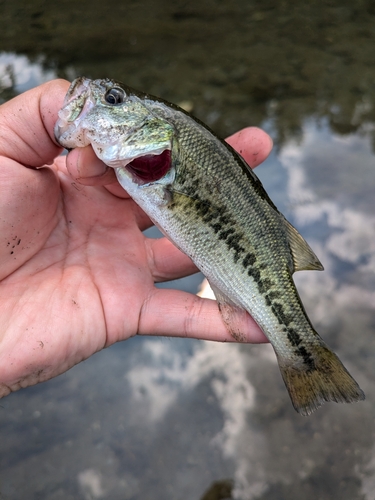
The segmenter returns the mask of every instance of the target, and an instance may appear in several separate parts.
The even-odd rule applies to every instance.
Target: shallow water
[[[375,399],[373,357],[375,350],[375,181],[374,168],[375,10],[370,2],[334,2],[295,6],[293,2],[196,2],[80,2],[62,1],[58,5],[36,1],[3,2],[0,23],[0,76],[2,100],[55,76],[112,77],[175,102],[189,101],[195,113],[223,137],[246,125],[258,125],[270,132],[277,146],[271,156],[257,172],[274,202],[308,240],[325,266],[325,272],[301,272],[294,276],[310,318],[325,340],[332,346],[367,394],[367,401],[353,405],[328,404],[308,418],[299,417],[291,407],[270,346],[230,345],[179,339],[136,338],[104,350],[58,378],[9,396],[0,403],[0,499],[157,499],[322,500],[375,500]],[[178,286],[195,293],[202,278],[198,275],[179,282]]]

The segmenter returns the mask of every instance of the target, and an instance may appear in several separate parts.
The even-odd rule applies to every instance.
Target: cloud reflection
[[[24,55],[19,55],[9,52],[0,52],[0,89],[11,88],[17,93],[23,92],[49,80],[56,78],[56,74],[54,71],[43,68],[43,61],[42,59],[32,62]]]
[[[141,392],[141,385],[146,392],[150,409],[149,419],[161,419],[177,401],[180,391],[193,391],[200,382],[208,379],[224,419],[222,428],[212,441],[234,464],[235,488],[233,494],[237,500],[257,499],[281,483],[287,491],[299,482],[303,485],[318,474],[319,469],[332,454],[330,446],[323,448],[323,443],[330,438],[321,428],[322,420],[327,419],[327,430],[332,426],[330,408],[311,421],[311,433],[318,438],[300,443],[300,434],[293,426],[292,417],[287,409],[284,417],[279,417],[278,429],[284,429],[284,434],[275,431],[276,421],[268,416],[269,425],[262,428],[252,424],[260,410],[256,407],[255,390],[249,379],[249,370],[268,371],[267,362],[276,363],[271,347],[261,346],[255,354],[242,346],[210,343],[202,343],[186,361],[185,355],[150,341],[145,347],[151,355],[151,364],[146,368],[136,368],[130,375],[134,397]],[[336,137],[323,132],[317,125],[307,123],[301,144],[291,141],[282,148],[279,158],[287,173],[286,180],[291,219],[306,237],[325,266],[325,273],[309,272],[296,273],[295,279],[314,324],[338,337],[338,352],[350,370],[358,374],[358,346],[366,345],[366,315],[362,313],[363,321],[362,331],[357,321],[358,311],[371,310],[375,302],[375,293],[372,285],[375,281],[375,216],[348,203],[345,194],[346,185],[329,184],[330,196],[321,191],[319,181],[315,182],[310,170],[310,161],[324,169],[325,161],[333,161],[327,156],[330,148],[335,152],[339,147],[341,156],[351,156],[354,147],[359,155],[371,154],[367,139],[358,137],[337,143]],[[336,426],[349,426],[354,437],[359,408],[332,408]],[[363,332],[354,349],[351,316],[355,327]],[[282,456],[288,456],[288,450],[294,450],[286,464],[292,460],[293,466],[282,465]],[[368,491],[373,482],[368,476],[363,482],[363,492]],[[275,395],[265,383],[264,388],[270,400]],[[329,167],[326,173],[327,183],[331,183]],[[371,391],[365,381],[365,390],[371,398]],[[342,163],[340,169],[350,169],[350,165]],[[373,459],[366,470],[373,471]],[[286,396],[282,408],[289,404]],[[362,417],[366,419],[365,409]]]
[[[126,373],[126,378],[132,389],[132,396],[136,401],[147,400],[148,409],[147,418],[153,421],[163,418],[170,407],[177,402],[181,390],[191,391],[204,380],[209,378],[213,392],[219,401],[222,410],[227,418],[226,429],[218,440],[233,433],[230,425],[242,426],[244,422],[244,413],[254,405],[254,389],[246,378],[246,357],[240,350],[238,345],[232,345],[209,342],[200,342],[192,355],[187,357],[186,353],[178,351],[172,344],[158,343],[151,340],[143,342],[142,349],[148,360],[148,366],[136,366]]]
[[[359,305],[373,307],[375,300],[375,216],[361,210],[336,202],[337,192],[343,187],[331,183],[332,200],[319,195],[311,181],[312,176],[306,167],[306,158],[313,155],[316,164],[324,164],[327,138],[317,127],[310,123],[305,126],[303,144],[297,144],[291,141],[281,149],[280,160],[288,174],[288,196],[292,205],[292,212],[297,226],[303,230],[304,226],[317,222],[322,225],[326,224],[330,228],[324,242],[321,238],[316,242],[309,240],[325,267],[326,273],[296,273],[296,282],[308,292],[314,293],[315,298],[323,293],[324,298],[333,294],[336,305],[355,308]],[[345,139],[339,137],[340,156],[351,157],[353,148],[358,151],[358,156],[370,151],[369,138],[355,136]],[[350,284],[335,276],[333,269],[337,261],[355,266],[356,277],[367,275],[366,280],[356,279],[357,283]],[[335,145],[336,137],[332,136],[331,147]],[[330,184],[330,174],[328,170],[326,183]],[[337,168],[346,169],[348,165],[337,165]],[[350,183],[346,188],[350,191]],[[370,154],[372,161],[374,156]]]
[[[208,380],[224,418],[222,429],[213,439],[212,444],[220,448],[223,455],[233,461],[235,483],[234,498],[245,500],[258,498],[281,483],[286,492],[299,482],[303,485],[318,474],[320,469],[333,453],[330,446],[323,447],[323,443],[332,438],[323,429],[331,429],[335,418],[335,429],[342,428],[355,439],[360,409],[355,406],[342,408],[328,408],[307,424],[314,439],[306,439],[302,448],[299,431],[294,427],[293,418],[284,407],[289,404],[286,397],[282,403],[277,432],[275,428],[277,420],[263,412],[269,424],[262,427],[253,424],[259,416],[254,387],[249,380],[249,370],[269,370],[265,363],[276,360],[270,347],[262,346],[255,354],[242,346],[210,343],[201,343],[188,358],[182,353],[151,341],[144,346],[150,356],[150,363],[147,368],[137,367],[130,372],[129,379],[135,399],[146,396],[150,410],[147,417],[152,420],[162,419],[176,402],[181,391],[193,391],[201,381]],[[345,203],[345,197],[339,200],[336,194],[343,186],[331,185],[331,197],[321,192],[318,184],[312,182],[307,159],[314,153],[316,162],[325,162],[319,152],[327,153],[327,142],[335,150],[335,136],[325,136],[317,126],[310,123],[305,126],[304,137],[300,145],[292,141],[283,146],[279,158],[287,173],[287,189],[292,220],[306,237],[325,266],[326,271],[297,273],[295,278],[313,322],[338,336],[339,353],[350,370],[358,373],[358,345],[367,344],[365,329],[368,316],[363,314],[363,333],[353,346],[351,316],[356,326],[358,311],[372,310],[375,300],[374,284],[375,254],[375,217],[358,208]],[[362,149],[368,149],[367,139],[355,137],[356,149],[362,141]],[[341,140],[340,147],[352,152],[353,142]],[[374,482],[368,477],[362,484],[365,493]],[[288,456],[289,450],[293,450],[293,455],[284,464],[282,458]],[[265,385],[269,399],[273,397],[272,389]],[[374,469],[372,458],[367,468],[370,472]],[[364,388],[370,396],[369,382]],[[366,407],[362,410],[364,422],[366,415]],[[326,182],[330,182],[329,171]],[[351,166],[340,165],[344,169]],[[337,329],[337,321],[342,321]]]
[[[255,404],[255,390],[249,380],[248,374],[250,359],[247,352],[240,345],[209,342],[200,342],[192,355],[187,358],[185,353],[175,350],[172,344],[161,344],[151,340],[143,343],[142,348],[148,360],[148,366],[136,366],[127,373],[126,378],[132,390],[132,397],[135,402],[146,403],[147,411],[141,413],[152,423],[166,417],[168,410],[174,405],[178,404],[178,399],[185,391],[194,391],[203,381],[208,381],[223,417],[224,423],[221,430],[211,441],[211,445],[220,449],[224,458],[229,459],[235,463],[235,479],[237,491],[252,491],[255,495],[265,490],[264,469],[258,470],[257,480],[248,484],[247,475],[250,459],[252,471],[258,462],[260,451],[264,445],[264,437],[249,427],[248,416]],[[274,357],[270,347],[263,350],[264,354],[260,354],[261,362],[274,361]]]

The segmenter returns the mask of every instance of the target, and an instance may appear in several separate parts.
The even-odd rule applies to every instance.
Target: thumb
[[[69,86],[69,82],[62,80],[53,80],[28,91],[20,95],[0,106],[0,156],[4,156],[24,165],[34,167],[39,167],[52,161],[59,153],[61,149],[55,142],[53,129],[57,118],[57,113],[62,106],[65,95]]]

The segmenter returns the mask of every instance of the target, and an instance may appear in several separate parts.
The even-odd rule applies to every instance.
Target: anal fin
[[[218,305],[223,321],[227,328],[230,333],[237,342],[246,342],[247,340],[245,335],[243,331],[246,318],[248,314],[247,311],[233,303],[227,296],[216,287],[210,283],[210,285],[216,298]]]

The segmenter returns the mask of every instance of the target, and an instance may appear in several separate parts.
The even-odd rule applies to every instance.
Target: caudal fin
[[[350,403],[359,401],[365,399],[365,395],[357,383],[351,376],[336,355],[325,344],[315,348],[313,359],[315,361],[308,366],[302,363],[295,364],[285,360],[278,356],[280,370],[294,407],[298,413],[306,416],[310,414],[326,402],[333,401],[339,403]]]

